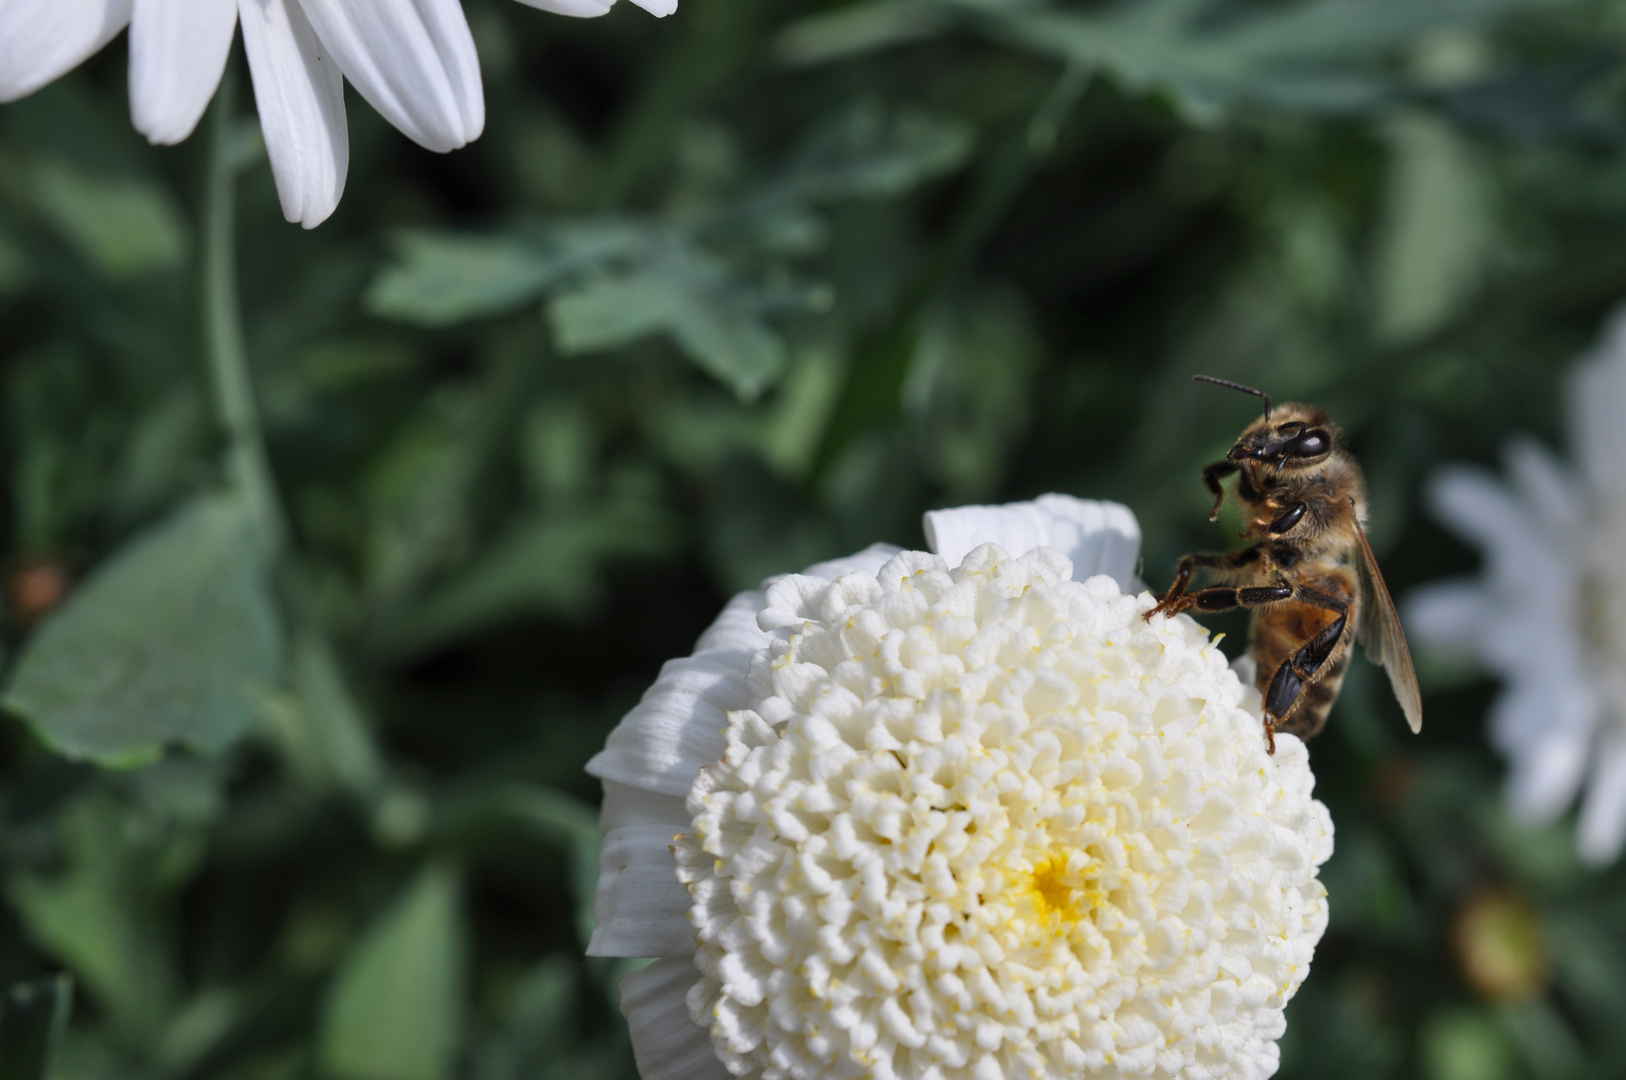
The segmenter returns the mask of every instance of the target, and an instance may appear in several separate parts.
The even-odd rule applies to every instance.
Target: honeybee
[[[1363,530],[1367,510],[1363,475],[1324,410],[1292,403],[1273,408],[1267,395],[1252,387],[1208,376],[1194,378],[1258,396],[1264,401],[1264,416],[1247,427],[1224,459],[1202,469],[1203,482],[1214,498],[1209,521],[1217,520],[1226,495],[1221,480],[1239,473],[1235,492],[1246,519],[1245,537],[1256,542],[1236,552],[1189,554],[1180,559],[1172,586],[1145,618],[1189,610],[1218,612],[1244,606],[1252,610],[1251,651],[1257,666],[1256,684],[1262,695],[1268,750],[1273,754],[1277,729],[1308,739],[1321,730],[1340,689],[1357,635],[1365,644],[1370,658],[1384,667],[1413,733],[1421,729],[1421,699],[1415,671],[1397,613]],[[1208,572],[1212,585],[1187,591],[1196,572]]]

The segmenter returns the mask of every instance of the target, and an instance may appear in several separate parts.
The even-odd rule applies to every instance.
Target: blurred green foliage
[[[208,135],[158,151],[129,130],[121,45],[34,97],[0,108],[0,530],[7,721],[0,745],[0,1076],[154,1080],[632,1080],[613,985],[633,964],[584,958],[599,835],[585,762],[667,657],[684,653],[732,589],[882,539],[919,547],[922,509],[1061,491],[1126,501],[1142,520],[1148,580],[1159,585],[1178,554],[1233,537],[1206,524],[1198,468],[1222,454],[1255,407],[1189,380],[1204,371],[1324,405],[1345,425],[1372,484],[1373,539],[1395,591],[1473,563],[1418,507],[1419,478],[1439,460],[1491,460],[1514,429],[1559,441],[1558,377],[1626,286],[1626,4],[1601,0],[857,0],[690,0],[660,23],[623,4],[602,21],[561,20],[497,0],[469,0],[491,115],[480,142],[444,159],[418,151],[352,98],[350,190],[334,219],[311,234],[283,224],[250,121],[236,131],[240,294],[255,391],[292,540],[281,555],[228,485],[227,446],[210,387],[201,305]],[[1283,1077],[1602,1078],[1626,1072],[1626,875],[1582,869],[1564,826],[1533,834],[1505,818],[1482,728],[1488,684],[1422,656],[1430,723],[1410,738],[1381,680],[1358,664],[1313,759],[1339,838],[1325,873],[1334,918],[1283,1041]]]

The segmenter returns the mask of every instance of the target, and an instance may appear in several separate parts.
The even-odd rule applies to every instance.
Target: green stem
[[[286,541],[287,529],[260,427],[242,327],[237,284],[235,232],[235,181],[239,157],[232,120],[236,65],[229,65],[212,105],[212,129],[203,230],[202,295],[204,331],[216,413],[227,440],[227,464],[233,484],[245,500],[259,536],[272,553],[280,553]]]
[[[286,739],[297,745],[291,755],[317,786],[339,786],[369,800],[382,789],[385,772],[377,747],[346,682],[332,642],[325,630],[301,566],[290,549],[288,525],[271,468],[257,409],[242,326],[236,267],[235,178],[243,157],[232,120],[236,61],[230,62],[212,106],[211,139],[203,228],[202,279],[203,324],[216,417],[226,437],[227,470],[234,488],[246,504],[257,535],[275,569],[283,605],[290,619],[293,654],[290,677],[302,702],[305,728]]]

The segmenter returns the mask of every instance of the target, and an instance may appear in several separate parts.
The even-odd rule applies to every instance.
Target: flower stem
[[[254,398],[238,298],[235,233],[235,180],[240,158],[232,120],[236,63],[229,64],[212,105],[211,147],[208,165],[201,274],[203,320],[215,410],[227,440],[227,465],[234,486],[244,499],[260,539],[274,556],[281,553],[288,533],[270,465]]]
[[[205,198],[201,276],[203,325],[216,417],[226,437],[226,463],[233,487],[244,501],[277,582],[290,629],[293,657],[288,679],[304,706],[297,711],[297,731],[285,730],[282,736],[296,767],[317,787],[340,787],[370,802],[383,787],[386,771],[379,750],[345,680],[336,650],[323,624],[309,584],[291,544],[287,521],[270,464],[255,399],[242,326],[236,267],[235,177],[244,158],[232,117],[237,64],[230,61],[214,100]]]

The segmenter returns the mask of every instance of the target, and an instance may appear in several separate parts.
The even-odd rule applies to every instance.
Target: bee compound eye
[[[1288,452],[1293,457],[1312,457],[1326,453],[1330,449],[1331,441],[1327,432],[1321,429],[1311,429],[1298,437],[1289,445]]]

